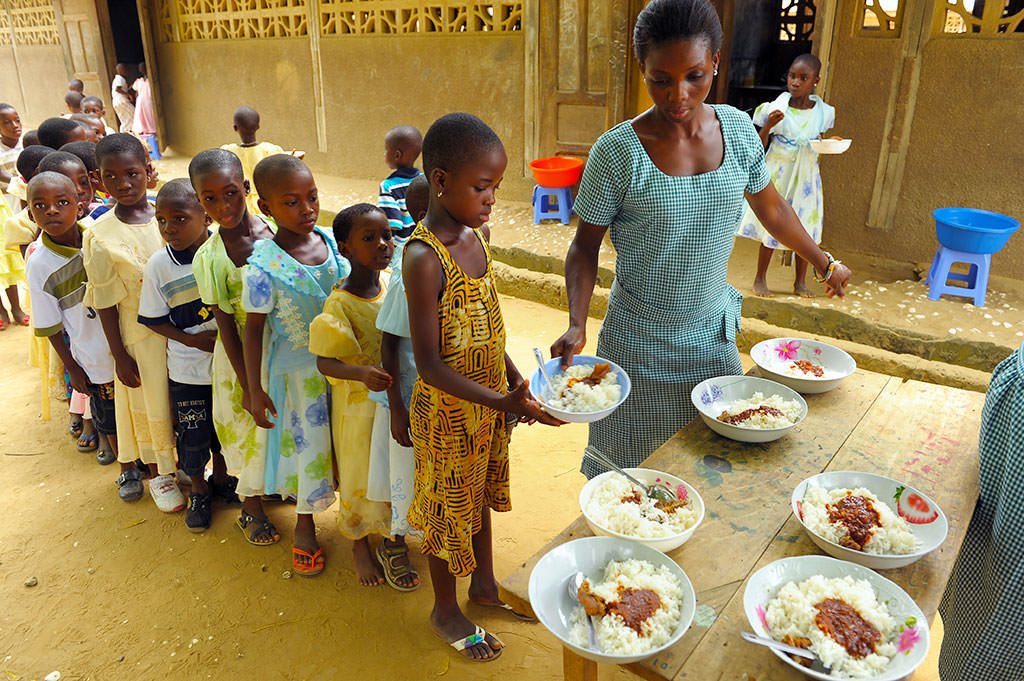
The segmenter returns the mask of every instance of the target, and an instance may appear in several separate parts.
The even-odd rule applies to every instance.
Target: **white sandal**
[[[450,646],[459,652],[465,658],[471,661],[478,662],[489,662],[499,658],[504,648],[503,642],[496,636],[487,632],[479,625],[475,625],[475,631],[472,635],[452,641],[448,642]],[[501,647],[496,650],[492,648],[493,655],[486,658],[474,658],[463,653],[466,649],[481,644],[491,645],[485,640],[489,634]]]

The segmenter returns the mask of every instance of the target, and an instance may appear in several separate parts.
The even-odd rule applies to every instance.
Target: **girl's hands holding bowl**
[[[558,426],[563,424],[564,422],[547,413],[542,407],[530,394],[528,389],[529,381],[524,381],[502,397],[495,406],[497,410],[513,414],[520,417],[520,421],[526,423],[540,422],[547,425]]]
[[[836,263],[832,276],[826,281],[826,295],[830,298],[837,296],[841,299],[845,298],[846,293],[845,288],[849,281],[852,273],[848,267],[841,263]]]
[[[586,331],[585,326],[578,326],[570,325],[569,329],[560,337],[553,344],[550,349],[552,359],[560,356],[562,360],[561,365],[563,371],[573,364],[572,363],[573,357],[581,352],[586,343]]]

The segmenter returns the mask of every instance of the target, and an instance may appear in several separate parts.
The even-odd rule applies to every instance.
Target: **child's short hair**
[[[73,90],[69,90],[65,93],[64,98],[65,104],[72,108],[80,108],[84,97],[83,93]]]
[[[202,212],[202,208],[196,193],[189,179],[185,178],[175,178],[164,184],[160,189],[156,197],[158,203],[164,200],[175,200],[195,203],[195,207]]]
[[[72,195],[76,195],[77,191],[73,182],[69,177],[60,173],[52,171],[45,171],[37,174],[28,182],[26,190],[26,197],[30,198],[34,190],[41,185],[50,184],[59,184],[66,183],[69,188]]]
[[[232,120],[234,125],[250,129],[258,129],[260,125],[260,113],[253,108],[248,106],[240,106],[234,111]]]
[[[54,151],[52,148],[41,145],[31,145],[24,148],[18,157],[16,163],[16,167],[18,172],[26,181],[31,179],[38,171],[38,166],[43,158]]]
[[[0,112],[9,111],[13,111],[17,112],[16,108],[12,105],[8,103],[0,102]]]
[[[821,62],[819,58],[812,54],[808,53],[800,54],[793,60],[792,64],[803,63],[809,66],[816,74],[820,74]]]
[[[76,156],[81,160],[89,173],[98,169],[98,165],[95,153],[96,143],[86,140],[66,144],[58,150],[62,152],[67,152]]]
[[[194,187],[200,177],[213,170],[227,169],[237,174],[240,178],[244,178],[244,171],[239,157],[228,150],[217,148],[212,148],[200,152],[193,157],[188,166],[188,175]]]
[[[91,95],[83,97],[82,102],[83,107],[90,104],[99,104],[101,109],[105,108],[102,98],[95,96]]]
[[[99,117],[91,114],[81,113],[73,113],[68,117],[72,120],[81,124],[88,125],[93,125],[97,124],[103,126],[102,122]]]
[[[116,133],[107,136],[100,140],[96,145],[95,153],[98,164],[102,165],[103,160],[107,157],[122,154],[132,154],[134,158],[144,165],[148,163],[148,156],[145,148],[136,136],[126,133]]]
[[[346,241],[352,229],[354,222],[357,217],[375,212],[380,212],[383,216],[383,211],[375,205],[367,203],[358,203],[345,208],[336,215],[332,223],[332,230],[336,241],[339,245]]]
[[[82,80],[77,78],[69,79],[68,86],[67,86],[69,91],[76,91],[80,93],[84,90],[84,84]]]
[[[405,194],[406,210],[413,219],[418,221],[417,216],[422,216],[426,212],[429,205],[429,183],[425,175],[420,174],[411,181],[408,186]]]
[[[37,132],[41,144],[55,150],[72,140],[69,139],[69,135],[76,130],[83,127],[81,124],[76,121],[66,118],[55,117],[44,120],[40,125]]]
[[[415,148],[418,154],[422,147],[423,137],[419,130],[413,126],[405,125],[394,127],[387,132],[385,136],[385,144],[408,148]]]
[[[24,133],[22,137],[22,142],[24,147],[35,145],[40,145],[38,136],[38,132],[35,128]]]
[[[50,151],[38,164],[36,171],[38,173],[52,171],[57,172],[66,164],[81,165],[85,167],[84,163],[77,155],[64,151]]]
[[[286,176],[302,172],[311,173],[307,165],[301,160],[289,154],[275,154],[261,160],[255,167],[253,171],[253,181],[257,192],[261,197],[266,198],[272,194],[273,187],[278,181]]]
[[[453,172],[470,160],[483,152],[503,148],[502,142],[495,132],[479,118],[469,113],[452,113],[441,117],[430,126],[424,139],[422,148],[424,171],[428,176],[435,168]]]

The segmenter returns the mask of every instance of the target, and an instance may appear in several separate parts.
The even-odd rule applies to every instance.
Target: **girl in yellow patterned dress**
[[[415,494],[408,514],[409,524],[423,532],[423,552],[427,554],[435,600],[430,622],[435,633],[471,661],[490,661],[498,656],[504,644],[463,615],[455,595],[456,577],[471,576],[469,598],[478,605],[504,608],[494,579],[489,510],[510,511],[507,419],[556,423],[529,395],[527,385],[505,351],[505,332],[489,256],[487,221],[508,159],[497,134],[475,116],[459,113],[437,119],[423,140],[423,162],[431,189],[429,211],[406,245],[403,260],[413,345],[419,376],[414,386],[410,414],[415,457]]]

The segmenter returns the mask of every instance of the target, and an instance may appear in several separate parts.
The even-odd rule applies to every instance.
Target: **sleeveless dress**
[[[652,162],[629,121],[618,124],[598,138],[587,161],[574,209],[582,220],[597,226],[608,226],[616,252],[616,269],[607,310],[595,354],[618,363],[632,379],[632,391],[624,403],[612,415],[590,425],[589,443],[624,467],[636,466],[697,415],[689,396],[695,384],[710,377],[743,373],[735,339],[739,326],[742,295],[726,282],[727,263],[733,247],[733,235],[744,208],[744,191],[759,193],[769,182],[761,142],[747,114],[727,105],[713,105],[723,135],[724,157],[719,168],[693,176],[667,176]],[[580,469],[590,478],[606,470],[587,456]]]
[[[481,526],[482,507],[486,506],[496,511],[510,511],[508,445],[504,414],[474,402],[458,399],[417,378],[411,399],[410,422],[415,454],[415,493],[408,515],[410,526],[423,531],[422,551],[447,561],[450,573],[458,577],[467,576],[477,567],[471,541]],[[433,233],[420,223],[409,239],[421,241],[437,253],[445,277],[438,307],[440,358],[453,370],[501,394],[508,392],[505,365],[505,332],[488,247],[480,233],[476,232],[487,257],[487,269],[481,278],[471,278],[454,262],[448,250]]]
[[[949,582],[939,607],[945,629],[938,665],[942,681],[1011,680],[1024,678],[1024,647],[1020,635],[1024,628],[1024,610],[1020,607],[1024,593],[1024,522],[1020,514],[1020,501],[1024,493],[1024,351],[1023,345],[995,368],[988,388],[981,423],[979,445],[979,498]]]

